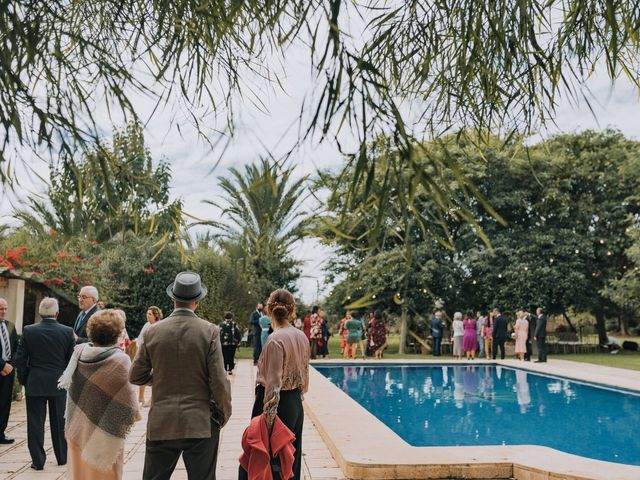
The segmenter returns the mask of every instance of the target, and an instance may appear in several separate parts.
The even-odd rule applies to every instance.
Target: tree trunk
[[[399,350],[399,354],[405,354],[406,347],[406,343],[408,327],[408,309],[406,302],[402,304],[401,311],[400,339]]]
[[[566,312],[563,312],[562,314],[564,319],[565,319],[569,326],[571,331],[573,332],[577,332],[577,331],[575,327],[572,323]]]
[[[608,339],[606,329],[606,325],[604,313],[602,309],[596,309],[595,314],[596,320],[596,324],[599,340],[599,345],[604,345],[608,343]]]
[[[622,336],[623,335],[628,336],[629,334],[629,330],[628,326],[629,320],[629,315],[625,312],[623,312],[619,317],[619,330]]]

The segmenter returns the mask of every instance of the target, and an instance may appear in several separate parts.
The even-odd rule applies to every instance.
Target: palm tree
[[[258,287],[261,294],[266,294],[273,288],[283,287],[295,289],[294,281],[299,277],[298,262],[291,258],[290,249],[303,236],[305,212],[300,208],[308,193],[306,176],[297,179],[293,178],[293,168],[263,159],[256,164],[247,165],[243,171],[230,167],[228,177],[218,177],[219,185],[225,193],[219,201],[206,200],[204,203],[220,208],[222,221],[211,220],[203,223],[215,227],[217,243],[235,262],[240,262],[244,270],[249,273]]]

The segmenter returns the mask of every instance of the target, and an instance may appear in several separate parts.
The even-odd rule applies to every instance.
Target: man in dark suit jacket
[[[261,327],[258,320],[262,317],[263,304],[257,304],[256,309],[251,315],[250,320],[251,325],[253,330],[253,359],[254,365],[257,365],[258,360],[260,356],[262,348],[261,341]]]
[[[543,312],[542,308],[538,308],[536,311],[537,317],[537,322],[534,337],[537,343],[538,355],[538,360],[535,362],[543,363],[547,361],[546,342],[546,331],[547,319]]]
[[[88,336],[86,331],[86,327],[89,319],[99,308],[97,304],[99,297],[98,290],[92,286],[82,287],[77,297],[81,311],[78,315],[73,329],[77,338],[76,343],[88,343]]]
[[[65,465],[67,461],[67,445],[64,434],[65,421],[64,416],[66,401],[66,391],[57,388],[58,380],[64,371],[73,353],[75,345],[75,337],[72,329],[57,322],[59,308],[57,300],[53,298],[45,298],[40,302],[39,313],[42,318],[42,322],[24,327],[23,340],[18,353],[17,363],[19,380],[25,387],[27,414],[27,426],[28,446],[32,461],[31,467],[36,470],[43,470],[46,458],[44,447],[44,428],[47,406],[49,411],[51,435],[54,451],[58,465]]]
[[[501,359],[505,359],[505,342],[507,338],[508,331],[508,324],[506,319],[502,316],[499,308],[494,308],[492,313],[493,319],[493,338],[492,357],[495,361],[498,348],[500,349]]]
[[[12,363],[16,356],[18,340],[14,324],[6,319],[9,309],[8,303],[4,298],[0,298],[0,444],[9,444],[14,442],[14,439],[6,436],[5,432],[8,422],[12,402],[13,388],[15,373]]]
[[[155,324],[145,332],[144,341],[133,362],[129,376],[130,382],[137,385],[153,383],[151,407],[148,416],[146,450],[142,480],[169,479],[181,454],[190,479],[215,480],[215,474],[220,431],[231,415],[231,403],[230,386],[224,366],[219,330],[216,325],[198,317],[194,311],[207,292],[196,272],[180,272],[166,291],[174,301],[175,309],[169,317]]]
[[[434,313],[433,319],[432,317],[431,322],[431,333],[433,344],[432,352],[433,356],[441,356],[441,344],[445,326],[442,317],[442,312],[439,310]]]

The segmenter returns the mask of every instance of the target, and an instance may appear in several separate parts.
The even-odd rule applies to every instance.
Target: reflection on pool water
[[[317,370],[413,446],[540,445],[591,458],[640,466],[640,395],[494,365],[362,365],[313,365]]]

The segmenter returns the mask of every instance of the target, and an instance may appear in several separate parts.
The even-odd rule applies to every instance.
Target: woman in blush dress
[[[477,341],[477,334],[476,327],[477,323],[472,313],[467,313],[463,321],[463,349],[466,354],[466,360],[474,360],[476,351],[478,346]]]
[[[515,333],[515,352],[517,355],[519,360],[523,361],[526,351],[526,343],[528,335],[529,324],[525,317],[523,311],[517,311],[517,318],[514,329]]]
[[[463,343],[464,329],[461,312],[455,312],[453,319],[452,328],[452,333],[453,355],[455,360],[461,360],[462,355],[463,351]]]

